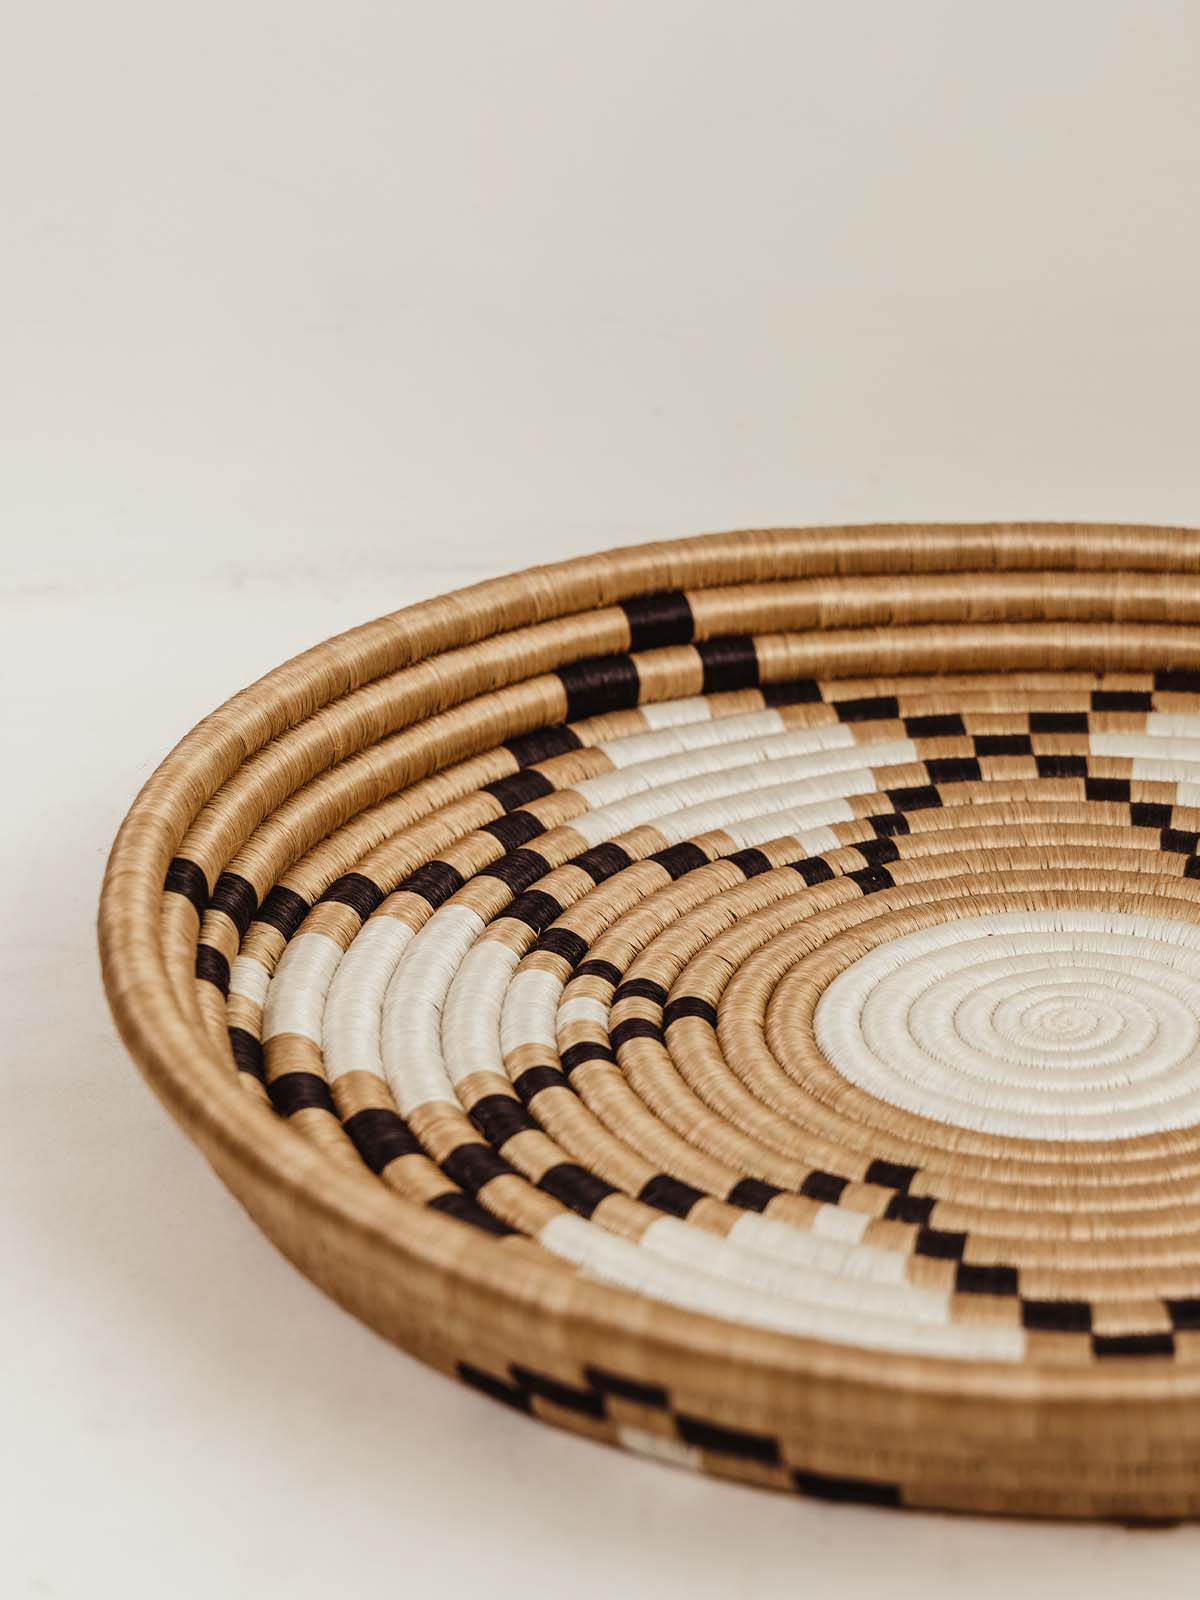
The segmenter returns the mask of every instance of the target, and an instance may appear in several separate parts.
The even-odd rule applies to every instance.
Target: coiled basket
[[[535,569],[409,608],[319,645],[232,699],[181,741],[138,796],[112,851],[99,916],[105,983],[123,1038],[149,1081],[251,1214],[299,1268],[370,1326],[448,1374],[519,1410],[675,1463],[840,1501],[1071,1516],[1174,1520],[1200,1511],[1200,534],[1133,526],[864,526],[745,532],[649,545]]]

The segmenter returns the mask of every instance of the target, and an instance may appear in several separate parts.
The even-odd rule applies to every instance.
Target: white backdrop
[[[529,1425],[428,1373],[346,1319],[275,1256],[140,1085],[113,1036],[97,986],[91,924],[104,851],[131,793],[172,741],[218,700],[319,636],[485,573],[634,539],[738,525],[833,520],[1031,516],[1200,522],[1196,387],[1200,360],[1200,10],[1184,0],[718,4],[663,0],[417,4],[409,0],[44,3],[12,17],[0,62],[0,518],[5,832],[2,1403],[0,1589],[18,1596],[207,1596],[446,1595],[890,1595],[1182,1592],[1200,1557],[1200,1532],[1037,1527],[818,1506],[693,1479]]]

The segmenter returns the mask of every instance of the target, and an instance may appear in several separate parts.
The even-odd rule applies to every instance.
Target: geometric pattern
[[[1200,1506],[1184,1417],[1200,1353],[1200,655],[1178,641],[1194,580],[1148,569],[1128,588],[1084,559],[1054,597],[1040,573],[999,572],[979,591],[968,570],[908,580],[844,573],[653,589],[472,643],[363,682],[264,740],[183,827],[161,877],[160,937],[176,1010],[238,1086],[247,1128],[284,1127],[313,1173],[428,1216],[451,1277],[460,1259],[511,1294],[537,1281],[546,1307],[614,1293],[614,1325],[636,1339],[686,1320],[738,1360],[765,1337],[835,1370],[943,1386],[917,1434],[884,1399],[864,1398],[836,1421],[773,1415],[744,1372],[722,1399],[679,1352],[676,1379],[614,1332],[615,1348],[530,1325],[527,1346],[498,1325],[404,1337],[429,1359],[508,1406],[665,1460],[829,1499],[1117,1515],[1176,1515]],[[1070,1476],[1087,1413],[1069,1398],[1167,1392],[1184,1408],[1154,1424],[1156,1467],[1141,1461],[1135,1420],[1110,1425],[1129,1461]],[[1061,1396],[1066,1419],[1025,1445],[1015,1423],[993,1436],[994,1461],[969,1457],[976,1396]],[[297,1257],[359,1309],[373,1292],[296,1244]]]

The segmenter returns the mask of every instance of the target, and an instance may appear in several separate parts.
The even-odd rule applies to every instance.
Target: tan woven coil
[[[105,984],[121,1034],[150,1083],[258,1223],[297,1266],[356,1315],[407,1350],[519,1410],[672,1462],[835,1500],[1028,1514],[1161,1519],[1200,1513],[1200,534],[1172,528],[965,524],[756,531],[653,544],[536,569],[415,606],[323,643],[245,690],[188,734],[143,788],[113,847],[99,914]]]

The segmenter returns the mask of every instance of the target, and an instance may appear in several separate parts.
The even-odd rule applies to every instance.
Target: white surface
[[[816,1041],[841,1076],[882,1101],[953,1126],[1032,1140],[1117,1140],[1194,1125],[1200,1100],[1200,932],[1182,920],[1109,912],[1055,910],[963,915],[876,945],[838,973],[821,995],[812,1018]],[[784,1016],[798,975],[793,968],[776,997]]]
[[[341,1315],[273,1254],[138,1082],[111,1033],[96,981],[91,921],[105,847],[134,788],[173,739],[227,693],[321,635],[483,572],[645,536],[759,522],[1022,515],[1200,522],[1195,390],[1199,362],[1200,10],[1181,3],[682,4],[682,0],[483,4],[47,4],[12,8],[0,63],[0,347],[5,918],[0,1589],[15,1596],[149,1596],[508,1595],[850,1596],[1183,1593],[1196,1578],[1200,1533],[1024,1526],[838,1509],[721,1486],[537,1428],[422,1370]]]

